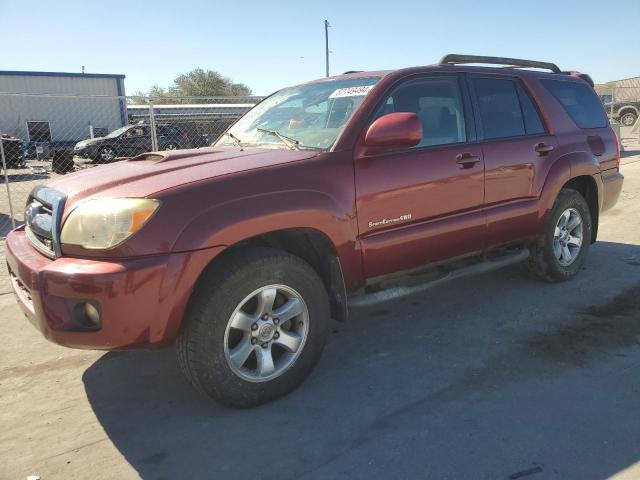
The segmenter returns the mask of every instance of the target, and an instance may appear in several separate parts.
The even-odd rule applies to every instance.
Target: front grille
[[[27,236],[34,247],[43,254],[51,258],[59,257],[61,254],[59,238],[60,232],[60,225],[66,197],[65,195],[47,187],[36,187],[31,193],[27,202],[25,213],[25,229]]]

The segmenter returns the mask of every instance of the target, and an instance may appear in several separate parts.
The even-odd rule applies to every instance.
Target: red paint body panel
[[[146,225],[121,246],[107,251],[86,250],[80,247],[63,247],[63,256],[53,261],[33,249],[21,228],[7,236],[7,259],[18,300],[29,320],[51,341],[74,347],[108,349],[159,346],[171,343],[179,332],[190,295],[202,271],[228,247],[263,233],[295,228],[314,229],[328,239],[339,259],[347,292],[361,288],[368,279],[508,243],[529,241],[538,235],[561,188],[576,176],[595,181],[600,211],[614,206],[622,187],[614,134],[610,128],[580,130],[556,99],[540,83],[541,78],[583,83],[577,76],[519,70],[447,65],[351,74],[336,79],[381,77],[354,113],[331,150],[324,152],[250,148],[210,148],[164,154],[108,165],[57,178],[47,184],[68,196],[62,222],[79,203],[90,198],[119,197],[146,197],[161,200],[161,207]],[[463,93],[469,142],[452,145],[392,151],[365,145],[365,135],[380,104],[399,82],[441,74],[458,76]],[[468,74],[494,75],[519,79],[539,107],[546,134],[489,141],[478,139],[465,79]],[[71,311],[76,302],[89,300],[99,305],[104,324],[100,331],[74,331]],[[417,123],[412,115],[405,115],[407,139],[415,140]],[[541,141],[554,149],[541,155],[534,150]],[[474,164],[461,166],[460,155],[474,158]]]
[[[482,160],[470,169],[460,169],[455,160],[460,153],[467,153],[481,157],[482,153],[478,145],[455,145],[444,148],[430,148],[359,158],[355,161],[358,226],[361,238],[366,277],[373,277],[462,254],[468,251],[484,249],[484,213],[477,213],[482,208],[484,195],[484,171]],[[448,234],[457,240],[439,244]],[[397,219],[409,215],[409,219]]]

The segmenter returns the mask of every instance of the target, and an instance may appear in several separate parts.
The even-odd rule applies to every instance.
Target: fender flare
[[[626,110],[630,110],[634,111],[637,116],[640,116],[640,109],[639,109],[635,106],[630,104],[626,104],[618,108],[616,112],[616,117],[620,118],[622,112]]]
[[[290,229],[313,229],[323,234],[331,243],[341,266],[343,278],[348,290],[361,283],[362,272],[361,257],[356,238],[356,226],[351,205],[343,206],[332,197],[320,191],[301,189],[265,193],[241,197],[225,202],[215,204],[190,221],[178,236],[171,251],[189,251],[221,246],[226,248],[260,235]]]
[[[603,187],[598,161],[596,157],[588,152],[584,151],[574,152],[561,156],[553,165],[548,172],[540,197],[538,212],[538,216],[539,228],[542,229],[548,215],[553,207],[555,201],[564,185],[573,179],[582,176],[589,177],[595,182],[597,193],[597,207],[596,211],[592,212],[592,217],[595,221],[593,227],[593,237],[594,241],[598,227],[597,222],[602,205],[603,197],[602,193]]]

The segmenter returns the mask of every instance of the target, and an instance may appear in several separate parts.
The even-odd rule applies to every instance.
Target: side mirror
[[[378,149],[410,148],[418,144],[422,139],[422,124],[420,119],[415,113],[407,112],[397,112],[384,115],[371,124],[366,133],[364,142],[367,147],[372,147]]]

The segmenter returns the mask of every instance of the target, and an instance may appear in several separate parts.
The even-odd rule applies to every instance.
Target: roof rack
[[[357,73],[361,73],[364,71],[360,70],[351,70],[343,72],[343,75],[353,74]]]
[[[553,63],[534,61],[530,60],[499,57],[468,55],[452,54],[447,54],[439,61],[439,65],[446,65],[461,64],[476,63],[489,64],[504,65],[512,67],[523,67],[547,69],[555,73],[562,73],[559,67]]]

